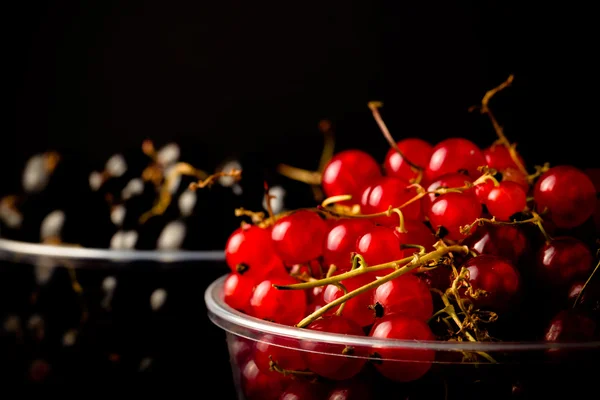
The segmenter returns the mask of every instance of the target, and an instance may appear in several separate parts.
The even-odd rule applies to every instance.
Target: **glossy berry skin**
[[[559,312],[552,318],[546,330],[544,337],[545,341],[550,342],[583,342],[592,340],[595,336],[597,324],[592,319],[576,310],[571,309],[567,309]]]
[[[301,290],[290,290],[286,291],[277,289],[272,285],[287,285],[297,283],[297,281],[291,277],[278,277],[264,280],[256,286],[250,299],[251,313],[255,317],[286,325],[293,325],[297,323],[304,317],[306,309],[306,293]]]
[[[489,180],[485,180],[484,182],[479,183],[472,188],[473,192],[481,204],[486,204],[489,194],[494,188],[494,184],[493,182]]]
[[[487,164],[483,153],[477,145],[467,139],[461,138],[449,138],[438,143],[433,149],[431,157],[425,172],[425,181],[432,182],[441,176],[448,173],[458,172],[464,170],[473,181],[482,175],[478,168]]]
[[[574,228],[584,223],[594,212],[596,205],[596,190],[590,178],[580,170],[571,166],[557,166],[551,168],[539,177],[534,187],[534,198],[536,210],[540,213],[547,211],[552,222],[559,228]]]
[[[377,287],[374,294],[373,299],[376,312],[380,306],[380,311],[382,315],[380,317],[396,313],[411,317],[425,322],[433,313],[433,301],[431,293],[427,284],[412,274],[405,274],[397,278],[387,282]]]
[[[308,210],[299,210],[278,220],[273,226],[271,236],[275,251],[286,265],[293,265],[310,261],[322,255],[323,251],[322,244],[327,232],[327,225],[323,219],[316,213]]]
[[[518,169],[514,168],[506,168],[499,171],[501,173],[502,177],[501,181],[505,182],[509,181],[514,182],[520,185],[527,194],[530,190],[530,186],[528,180],[527,175]]]
[[[332,389],[327,394],[324,400],[369,400],[375,398],[366,382],[362,380],[351,379],[351,380],[336,383]]]
[[[238,336],[231,336],[229,340],[229,352],[231,357],[235,362],[238,366],[244,365],[250,358],[253,354],[254,350],[254,342],[242,337]]]
[[[345,218],[337,221],[326,234],[324,242],[323,257],[324,265],[327,269],[329,265],[334,264],[339,272],[348,271],[351,267],[351,255],[355,250],[357,239],[375,225],[368,219],[356,218]]]
[[[223,285],[223,294],[225,303],[237,310],[246,313],[250,312],[250,305],[249,300],[251,297],[256,283],[254,280],[247,276],[232,272],[226,278]]]
[[[433,246],[437,241],[437,239],[432,231],[423,222],[417,221],[409,221],[404,222],[404,232],[400,232],[398,229],[394,229],[394,233],[398,239],[401,246],[404,245],[414,244],[423,246],[425,248],[425,252],[429,252],[434,250]],[[413,248],[407,248],[402,250],[402,258],[411,256],[420,250]]]
[[[365,363],[365,358],[358,358],[362,355],[360,350],[338,344],[326,343],[314,341],[304,340],[299,343],[304,351],[303,354],[309,369],[310,370],[323,377],[334,380],[344,380],[352,378],[361,371]],[[326,316],[316,320],[307,326],[308,329],[317,331],[358,336],[365,336],[361,327],[352,321],[342,316],[331,315],[333,316]],[[352,355],[356,357],[342,357],[343,354]]]
[[[519,262],[528,249],[529,241],[526,235],[520,227],[514,225],[486,224],[478,227],[478,229],[464,240],[463,244],[467,246],[473,251],[480,255],[484,254],[502,257],[509,260],[515,265]]]
[[[373,289],[354,297],[346,302],[342,313],[345,318],[350,320],[355,324],[361,327],[365,327],[371,325],[375,320],[375,312],[371,307],[373,303]],[[367,274],[354,277],[340,282],[349,292],[373,281],[375,278]],[[330,303],[344,295],[344,291],[335,285],[327,285],[323,293],[323,299],[326,304]],[[338,310],[339,306],[333,308],[328,312],[330,315],[334,313]]]
[[[416,380],[420,378],[428,372],[435,358],[435,351],[429,350],[402,348],[388,348],[382,347],[375,350],[380,359],[374,362],[377,370],[383,375],[389,379],[400,382],[408,382]],[[380,339],[393,339],[427,341],[435,340],[435,337],[428,325],[423,321],[400,314],[392,314],[377,321],[373,326],[370,332],[369,336]]]
[[[228,239],[225,248],[225,253],[226,261],[232,272],[240,272],[248,276],[259,277],[273,269],[281,268],[284,265],[275,252],[274,248],[271,241],[271,230],[259,227],[255,225],[246,224],[235,230]]]
[[[520,185],[514,182],[507,181],[499,182],[499,185],[492,188],[489,193],[486,203],[489,213],[494,216],[500,221],[509,221],[511,216],[524,210],[527,205],[527,197],[526,193]]]
[[[365,189],[361,197],[361,212],[364,214],[371,214],[385,212],[391,207],[396,208],[401,206],[416,196],[417,193],[415,188],[409,188],[410,184],[402,179],[391,177],[385,177],[378,180],[373,184]],[[421,205],[419,201],[415,201],[401,209],[405,220],[420,220],[422,215],[421,212]],[[391,227],[396,227],[399,223],[399,217],[395,213],[390,216],[385,216],[373,218],[372,222]]]
[[[439,177],[427,186],[427,192],[431,192],[443,188],[458,188],[466,186],[467,183],[472,183],[472,179],[464,173],[456,172],[446,174]],[[442,194],[429,193],[422,198],[422,209],[425,213],[431,206],[431,204]],[[471,192],[475,189],[468,189],[464,192]]]
[[[381,169],[376,160],[368,153],[358,150],[345,150],[334,155],[324,168],[322,175],[322,187],[325,194],[328,197],[340,195],[352,195],[353,199],[349,203],[353,204],[357,203],[364,188],[374,180],[381,176]]]
[[[266,334],[254,343],[254,354],[253,358],[260,371],[268,375],[278,376],[280,373],[270,369],[271,361],[277,364],[278,367],[286,370],[301,371],[306,369],[306,365],[301,351],[292,348],[298,344],[294,340],[282,337],[276,337],[272,335]]]
[[[586,279],[593,267],[593,257],[590,250],[587,245],[578,239],[572,237],[564,236],[562,237],[556,237],[543,245],[538,252],[536,275],[545,282],[554,286],[563,286],[572,284],[577,278]]]
[[[285,385],[285,378],[265,374],[259,369],[254,361],[251,359],[244,364],[241,368],[241,385],[246,399],[251,400],[278,400],[281,393],[284,389]]]
[[[294,380],[281,394],[278,400],[323,400],[326,394],[326,390],[324,385],[320,383],[316,383],[306,380]]]
[[[520,280],[520,276],[515,267],[508,261],[500,257],[489,255],[481,255],[468,260],[463,265],[469,272],[469,277],[468,282],[471,286],[472,291],[482,290],[488,293],[471,299],[477,308],[492,310],[504,310],[513,305],[518,298],[521,284]]]
[[[400,247],[401,244],[399,238],[396,234],[396,229],[383,226],[374,226],[357,239],[355,251],[363,257],[366,263],[370,266],[374,266],[402,259],[404,256],[404,252]],[[387,269],[380,272],[384,274],[392,271]]]
[[[482,215],[482,206],[474,195],[466,193],[461,193],[451,192],[439,196],[432,204],[427,214],[432,227],[436,232],[442,227],[447,233],[445,238],[456,241],[466,238],[460,231],[461,227],[471,224]],[[476,227],[475,226],[471,230],[472,233]]]
[[[586,312],[597,320],[600,320],[600,280],[597,276],[591,279],[582,292],[585,282],[584,280],[574,282],[571,286],[568,293],[568,302],[565,307],[571,307],[578,298],[576,308]]]
[[[507,147],[501,144],[493,144],[493,145],[483,150],[483,153],[488,167],[499,171],[503,170],[507,168],[513,168],[518,169],[517,163],[513,159]],[[517,153],[517,158],[523,167],[525,165],[523,158]]]
[[[397,142],[397,146],[405,157],[413,164],[424,169],[427,165],[434,147],[430,143],[418,138],[407,138]],[[384,163],[384,170],[387,176],[392,176],[411,182],[418,177],[418,173],[413,171],[411,167],[400,154],[395,149],[391,148],[386,155]]]

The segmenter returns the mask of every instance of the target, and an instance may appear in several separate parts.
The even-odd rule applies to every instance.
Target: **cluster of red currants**
[[[224,283],[224,300],[229,306],[251,316],[276,323],[325,332],[389,339],[431,341],[458,337],[473,341],[492,339],[481,329],[473,329],[476,319],[471,317],[480,311],[497,319],[520,303],[526,278],[562,297],[581,302],[594,267],[594,253],[586,241],[564,232],[592,223],[599,207],[598,190],[589,174],[573,166],[538,167],[536,173],[528,175],[524,161],[511,144],[500,140],[484,150],[465,138],[448,138],[433,146],[420,138],[407,138],[396,143],[386,156],[382,167],[371,155],[355,148],[335,154],[322,171],[321,187],[327,198],[320,206],[273,215],[259,223],[245,223],[230,236],[226,246],[226,259],[231,271]],[[431,350],[381,348],[364,355],[360,349],[309,341],[286,345],[273,338],[255,341],[241,368],[246,392],[261,392],[261,398],[278,398],[291,376],[313,374],[327,380],[345,382],[360,373],[368,359],[380,359],[372,365],[388,380],[403,382],[418,380],[428,372],[437,355]],[[598,334],[593,316],[561,310],[549,324],[545,340],[554,341],[570,339],[591,340]],[[433,327],[440,312],[447,312],[452,318],[456,331],[440,336]],[[446,306],[452,302],[464,312],[460,315],[446,307],[437,312],[437,295]],[[332,356],[337,353],[355,357]]]

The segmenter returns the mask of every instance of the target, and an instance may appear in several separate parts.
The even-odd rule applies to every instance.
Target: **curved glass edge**
[[[225,262],[225,250],[196,251],[174,250],[120,250],[85,248],[72,247],[23,242],[4,239],[0,239],[0,259],[11,261],[16,258],[21,262],[37,262],[41,258],[51,258],[78,261],[107,261],[113,263],[120,263],[140,261],[152,261],[160,263],[186,262],[199,261]]]
[[[244,329],[272,335],[294,339],[300,339],[359,347],[376,347],[446,351],[495,352],[518,352],[541,351],[556,349],[600,349],[600,341],[577,343],[516,342],[459,342],[437,341],[413,341],[382,339],[377,339],[366,337],[320,332],[273,323],[247,315],[229,307],[223,300],[222,291],[224,281],[227,275],[225,275],[212,282],[205,291],[204,297],[207,309],[213,323],[226,331],[239,335]]]

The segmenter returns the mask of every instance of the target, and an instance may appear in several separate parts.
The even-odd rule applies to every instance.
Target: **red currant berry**
[[[470,293],[475,294],[480,290],[486,292],[473,297],[472,300],[478,308],[488,308],[494,310],[503,310],[508,308],[513,305],[519,294],[521,282],[519,274],[513,265],[508,261],[500,257],[489,255],[481,255],[470,259],[462,266],[469,271],[468,278],[468,282],[471,287]]]
[[[425,178],[427,182],[432,182],[442,175],[449,173],[463,171],[467,172],[468,176],[473,180],[482,175],[478,168],[487,164],[483,153],[477,145],[467,139],[461,138],[449,138],[438,143],[433,149],[431,157],[425,172]]]
[[[409,183],[401,179],[392,177],[379,178],[373,185],[367,187],[364,191],[361,197],[361,209],[362,213],[367,214],[381,213],[387,211],[390,207],[397,208],[403,205],[410,200],[417,196],[416,188],[410,187]],[[415,201],[402,208],[402,212],[405,220],[422,220],[421,205],[419,201]],[[399,225],[399,217],[395,213],[390,216],[385,216],[373,218],[373,222],[386,226],[395,227]]]
[[[250,307],[249,299],[251,298],[256,283],[254,280],[247,276],[232,272],[226,278],[223,285],[223,294],[225,303],[237,310],[245,313],[249,313]]]
[[[562,237],[556,237],[545,243],[540,249],[538,254],[537,271],[537,276],[546,282],[552,285],[559,286],[569,285],[579,278],[586,278],[592,269],[593,257],[590,250],[587,245],[578,239],[573,237],[564,236]]]
[[[419,379],[428,372],[435,358],[435,351],[427,349],[409,348],[387,348],[383,347],[376,349],[374,365],[380,373],[389,379],[401,382],[409,382]],[[369,335],[374,338],[383,339],[393,339],[421,341],[433,341],[435,337],[428,325],[423,321],[400,314],[392,314],[377,321],[373,326]]]
[[[304,317],[306,309],[306,295],[305,291],[299,290],[282,291],[272,286],[275,284],[280,285],[287,285],[297,283],[296,279],[289,277],[279,277],[264,280],[257,285],[250,299],[251,311],[252,315],[259,318],[286,325],[293,325],[297,323]]]
[[[436,237],[429,227],[422,222],[418,221],[404,221],[404,228],[405,232],[401,232],[397,229],[393,230],[399,241],[400,245],[406,245],[410,244],[423,246],[425,248],[425,252],[429,252],[434,250],[433,246],[437,241]],[[402,258],[408,257],[414,254],[419,249],[411,248],[402,249]]]
[[[291,339],[265,334],[260,339],[255,342],[253,358],[258,368],[264,373],[268,375],[277,375],[281,374],[271,367],[273,362],[279,368],[291,371],[301,371],[307,368],[301,351],[292,348],[297,345],[297,341]]]
[[[371,325],[375,319],[375,313],[370,306],[373,304],[373,290],[360,294],[345,302],[343,310],[343,316],[361,327],[365,327]],[[357,276],[340,282],[349,292],[359,288],[373,281],[373,278],[368,274]],[[327,285],[323,293],[323,299],[326,304],[330,303],[344,295],[344,291],[335,285]],[[339,305],[328,312],[332,314],[338,310]]]
[[[365,152],[358,150],[345,150],[334,155],[324,168],[322,176],[322,187],[325,194],[328,197],[340,195],[352,195],[353,197],[349,203],[353,204],[357,203],[364,188],[367,184],[381,176],[381,169],[377,162],[372,156]]]
[[[422,281],[430,288],[438,289],[443,292],[447,290],[452,281],[451,277],[452,273],[450,269],[442,265],[434,269],[431,269],[423,272],[419,272],[416,276]]]
[[[233,272],[239,272],[256,278],[268,272],[272,269],[276,269],[282,267],[283,265],[280,259],[276,254],[271,242],[271,230],[259,227],[255,225],[246,224],[234,231],[228,239],[225,248],[225,255],[227,264]]]
[[[528,248],[529,242],[526,235],[520,227],[512,225],[492,224],[488,224],[479,227],[471,236],[470,234],[462,243],[480,255],[483,254],[498,256],[509,260],[515,265],[519,262]]]
[[[554,316],[546,330],[544,338],[547,342],[583,342],[591,340],[595,337],[596,323],[590,318],[582,314],[577,310],[569,309],[561,311]]]
[[[412,274],[406,274],[387,282],[377,287],[373,297],[376,317],[381,317],[395,313],[401,314],[424,321],[431,317],[433,313],[433,301],[431,293],[427,284]]]
[[[584,290],[585,281],[576,281],[571,287],[568,294],[568,306],[573,306],[577,299],[576,308],[586,312],[597,320],[600,320],[600,279],[595,279],[591,279],[587,284]]]
[[[508,221],[512,215],[522,211],[527,207],[527,197],[526,193],[520,185],[516,183],[508,181],[501,181],[499,185],[492,188],[488,195],[486,205],[490,214],[496,217],[497,220],[502,221]]]
[[[352,254],[355,250],[357,238],[373,227],[374,225],[370,220],[358,218],[348,218],[338,220],[331,228],[326,235],[324,242],[323,258],[326,269],[333,263],[336,267],[336,271],[341,272],[349,270],[351,266],[351,258]]]
[[[520,170],[515,168],[506,168],[499,171],[501,173],[502,177],[501,181],[505,182],[507,181],[514,182],[520,185],[527,194],[529,191],[530,187],[527,175]]]
[[[259,369],[254,361],[251,359],[241,368],[241,385],[246,399],[251,400],[278,400],[280,395],[284,389],[287,382],[284,382],[290,378],[284,378],[282,374],[280,377],[265,374]]]
[[[426,190],[430,192],[422,198],[422,209],[424,213],[430,208],[432,203],[441,195],[437,193],[431,193],[439,189],[446,188],[458,188],[465,187],[468,183],[472,183],[472,179],[464,173],[456,172],[443,175],[437,178],[434,182],[430,183]],[[470,192],[474,189],[468,189],[463,192]]]
[[[481,204],[486,204],[489,194],[492,190],[495,187],[493,182],[489,180],[486,180],[485,182],[479,183],[473,187],[473,191],[475,195]]]
[[[369,266],[374,266],[402,259],[404,255],[404,251],[400,247],[401,244],[399,238],[396,234],[396,229],[383,226],[374,226],[356,240],[356,253],[361,255]],[[392,272],[392,269],[379,272],[380,275]]]
[[[596,190],[590,178],[580,170],[571,166],[557,166],[551,168],[539,177],[534,188],[534,199],[536,206],[536,210],[540,213],[547,211],[555,225],[560,228],[573,228],[582,224],[593,214],[596,206]]]
[[[235,336],[231,335],[229,341],[229,352],[233,361],[239,366],[243,365],[249,360],[253,353],[253,342],[245,338],[239,336]]]
[[[325,400],[368,400],[373,399],[373,395],[372,391],[364,381],[352,379],[352,380],[345,381],[336,383],[325,398]]]
[[[301,345],[306,362],[310,370],[323,377],[334,380],[343,380],[352,378],[361,371],[365,363],[365,359],[360,357],[361,350],[348,346],[341,345],[316,341],[302,340]],[[358,336],[365,336],[362,328],[351,320],[342,316],[333,315],[323,317],[316,320],[307,326],[308,329],[325,332]],[[353,357],[344,357],[341,355],[348,355]]]
[[[323,400],[326,393],[325,386],[321,383],[317,383],[306,380],[295,380],[280,394],[279,400]]]
[[[271,236],[275,250],[286,265],[298,264],[310,261],[322,255],[323,250],[322,245],[327,229],[327,225],[323,219],[316,213],[308,210],[299,210],[278,220],[273,227]]]
[[[501,144],[493,144],[493,145],[483,150],[484,157],[489,168],[492,168],[498,171],[508,168],[513,168],[517,169],[518,167],[517,163],[513,159],[507,147]],[[517,158],[523,167],[525,164],[523,158],[517,154]]]
[[[413,164],[423,169],[427,166],[433,150],[433,146],[424,140],[417,138],[408,138],[397,142],[397,146],[404,156]],[[384,163],[384,169],[387,176],[392,176],[400,178],[408,182],[411,182],[418,177],[418,173],[414,171],[402,156],[395,149],[391,148],[386,155]]]
[[[437,232],[446,233],[445,238],[456,241],[466,238],[460,231],[461,227],[471,224],[482,215],[482,206],[474,195],[466,193],[461,193],[451,192],[439,196],[432,204],[428,212],[428,217],[433,229]]]

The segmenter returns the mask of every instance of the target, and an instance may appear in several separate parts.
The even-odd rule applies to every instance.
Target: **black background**
[[[174,140],[186,148],[195,162],[209,169],[228,155],[252,150],[271,155],[275,159],[314,169],[322,147],[317,125],[320,118],[330,118],[336,126],[338,149],[357,146],[370,151],[381,160],[387,148],[365,104],[370,100],[384,100],[384,116],[395,137],[419,136],[433,142],[449,136],[465,136],[484,146],[496,138],[487,120],[466,111],[488,89],[515,73],[515,86],[497,99],[494,106],[510,140],[517,141],[530,166],[548,161],[593,166],[596,150],[585,139],[596,134],[596,49],[591,9],[564,4],[535,6],[513,1],[457,2],[248,2],[244,1],[154,2],[77,2],[57,1],[17,2],[4,12],[5,29],[4,65],[11,68],[3,74],[8,102],[2,136],[2,169],[16,176],[27,156],[49,148],[76,152],[96,164],[122,149],[139,147],[145,137],[159,144]]]

